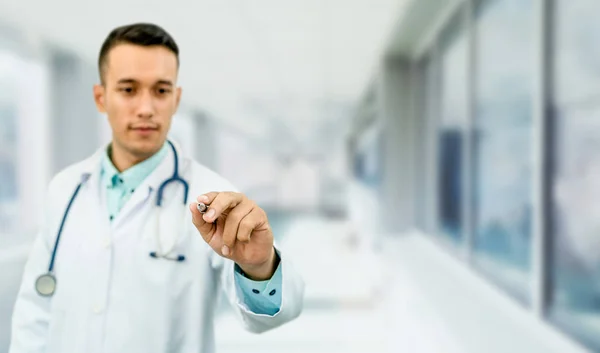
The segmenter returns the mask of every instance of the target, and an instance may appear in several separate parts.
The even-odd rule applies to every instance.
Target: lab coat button
[[[272,289],[274,290],[270,291],[269,295],[272,296],[276,293],[276,289]]]
[[[101,305],[95,305],[93,308],[93,312],[96,314],[98,314],[102,313],[103,309]]]
[[[256,294],[260,293],[258,292],[260,291],[256,289],[252,289],[252,292]]]

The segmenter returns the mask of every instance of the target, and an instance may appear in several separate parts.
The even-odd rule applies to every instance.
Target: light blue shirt
[[[101,182],[106,191],[106,201],[111,222],[136,189],[152,172],[162,161],[169,149],[168,144],[166,143],[156,154],[142,162],[120,173],[110,159],[110,146],[102,159]],[[282,277],[280,264],[270,280],[262,281],[255,281],[245,277],[240,268],[236,265],[235,278],[237,291],[243,299],[245,305],[253,312],[259,314],[273,315],[279,311],[281,306],[281,297]]]

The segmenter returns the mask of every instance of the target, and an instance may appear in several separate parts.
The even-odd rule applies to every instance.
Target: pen
[[[208,206],[205,204],[200,202],[197,204],[197,208],[200,213],[204,213],[208,210]]]

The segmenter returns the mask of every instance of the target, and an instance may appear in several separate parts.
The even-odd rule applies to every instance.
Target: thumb
[[[191,203],[189,207],[192,214],[192,221],[195,226],[203,238],[209,244],[214,234],[216,229],[216,225],[210,222],[206,222],[203,218],[203,214],[198,210],[197,205],[199,204],[195,203]]]

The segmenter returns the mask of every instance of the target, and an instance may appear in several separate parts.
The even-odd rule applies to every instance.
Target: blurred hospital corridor
[[[74,0],[1,0],[0,5],[0,353],[9,353],[16,299],[21,285],[45,299],[35,280],[23,281],[26,259],[44,260],[43,270],[52,275],[54,260],[63,273],[93,284],[62,293],[92,293],[75,307],[67,300],[72,333],[80,329],[73,317],[87,317],[80,339],[71,341],[64,326],[56,325],[63,344],[114,353],[107,347],[150,344],[143,336],[131,341],[117,321],[129,312],[127,289],[150,292],[162,311],[142,301],[134,303],[139,323],[155,329],[150,337],[166,345],[212,347],[214,332],[216,353],[600,353],[600,37],[600,0],[174,0],[170,2],[108,0],[94,5]],[[121,132],[156,137],[165,149],[172,145],[173,177],[179,176],[179,156],[204,167],[203,177],[188,181],[204,191],[216,185],[238,190],[262,227],[264,257],[244,264],[264,276],[247,276],[237,262],[223,262],[235,269],[223,277],[233,284],[211,302],[202,300],[202,316],[190,308],[201,302],[178,300],[182,292],[189,298],[221,285],[212,270],[196,277],[196,260],[208,269],[223,243],[205,258],[190,258],[198,239],[189,240],[191,232],[171,232],[138,218],[123,216],[123,224],[133,219],[156,236],[156,249],[146,252],[142,229],[119,228],[131,251],[118,251],[110,230],[121,204],[143,193],[150,174],[134,174],[136,186],[108,174]],[[107,202],[106,229],[89,229],[97,239],[77,230],[89,226],[85,217],[62,218],[70,207],[50,207],[61,197],[49,196],[50,183],[62,170],[99,152],[102,195],[120,192],[118,202]],[[114,40],[114,47],[100,48],[110,32],[133,24],[162,31],[149,39],[138,33],[136,41]],[[240,313],[255,323],[272,325],[288,302],[299,316],[281,326],[256,335],[235,316]],[[244,298],[276,306],[260,313],[229,305],[224,295],[239,299],[243,290],[232,280],[247,278]],[[302,302],[300,285],[285,287],[275,275],[282,259],[288,260],[305,284]],[[30,336],[43,343],[50,338],[48,320],[36,320],[35,305],[15,316],[40,325]],[[164,241],[184,249],[172,262],[152,263]],[[71,243],[35,248],[37,235],[57,240],[65,222]],[[132,211],[157,210],[162,201],[147,198]],[[79,189],[92,173],[85,174],[62,195]],[[74,207],[99,207],[106,199],[96,203],[76,201]],[[178,322],[153,325],[156,314]],[[34,256],[34,248],[56,257],[52,260]],[[200,336],[190,335],[188,322],[198,324]],[[137,282],[122,273],[142,273]],[[115,48],[131,50],[115,59]],[[142,127],[134,124],[144,117],[150,122]],[[290,293],[295,300],[276,303]],[[185,203],[199,197],[188,192]],[[162,156],[155,148],[146,157]],[[148,195],[163,188],[148,186]],[[98,216],[80,209],[77,215]],[[180,285],[177,292],[165,283]]]

